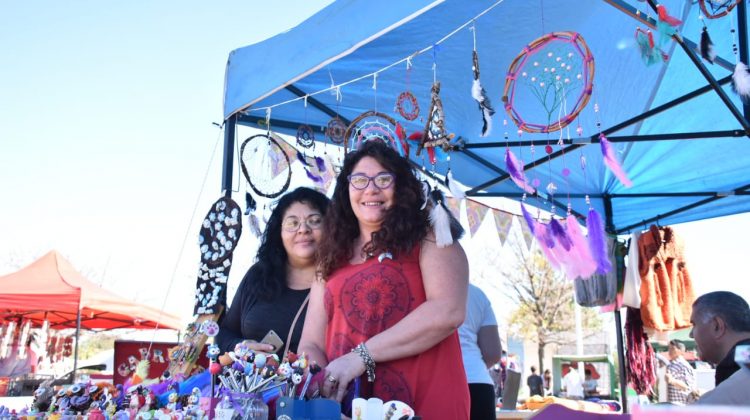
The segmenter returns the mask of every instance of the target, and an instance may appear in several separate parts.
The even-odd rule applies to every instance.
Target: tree
[[[518,306],[511,314],[509,321],[510,334],[538,343],[539,371],[543,372],[544,368],[543,364],[545,348],[548,344],[564,344],[570,342],[571,332],[575,330],[575,307],[573,282],[565,278],[564,274],[554,270],[546,259],[538,249],[526,254],[521,249],[517,242],[513,249],[517,257],[514,269],[505,272],[506,286],[506,295]],[[584,330],[591,331],[601,329],[601,321],[594,310],[590,308],[582,308],[582,325]]]

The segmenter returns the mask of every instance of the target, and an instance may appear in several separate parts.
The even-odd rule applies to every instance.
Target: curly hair
[[[261,243],[256,256],[256,262],[248,271],[245,277],[250,276],[250,292],[256,294],[259,298],[269,300],[278,296],[281,292],[286,281],[288,255],[283,245],[281,224],[285,213],[294,203],[303,203],[325,215],[329,206],[330,201],[324,194],[306,187],[300,187],[282,196],[278,201],[269,219],[261,239]]]
[[[359,161],[365,157],[373,157],[385,170],[395,174],[393,204],[386,211],[380,229],[372,234],[371,240],[364,245],[362,251],[370,255],[387,250],[395,256],[409,252],[426,237],[429,227],[429,213],[427,209],[420,209],[424,201],[422,190],[422,184],[417,178],[409,162],[388,146],[378,141],[367,141],[360,149],[347,154],[342,169],[337,178],[330,209],[324,218],[325,234],[318,249],[319,269],[324,279],[353,257],[353,244],[360,233],[359,224],[350,203],[349,186],[348,178]]]

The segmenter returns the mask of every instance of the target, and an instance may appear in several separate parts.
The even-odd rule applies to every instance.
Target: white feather
[[[484,98],[482,94],[482,87],[479,79],[474,79],[472,85],[471,94],[474,99],[479,102],[483,102]]]
[[[443,248],[453,244],[453,240],[450,227],[450,217],[446,209],[439,202],[434,204],[430,212],[430,222],[434,230],[436,239],[436,243],[439,248]]]
[[[488,109],[484,107],[482,109],[484,120],[484,122],[485,120],[487,125],[485,130],[480,134],[480,137],[486,137],[490,135],[492,128],[492,115],[489,109]]]
[[[747,101],[750,97],[750,74],[748,71],[748,67],[744,62],[738,61],[735,68],[733,75],[733,86],[736,93],[740,96],[743,101]]]
[[[463,190],[455,181],[452,174],[452,171],[449,170],[447,173],[447,179],[448,187],[452,195],[456,199],[460,200],[466,198],[465,192]]]

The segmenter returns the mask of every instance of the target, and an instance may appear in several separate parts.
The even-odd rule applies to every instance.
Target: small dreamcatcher
[[[709,19],[716,19],[724,16],[731,12],[731,10],[739,4],[743,0],[699,0],[698,2],[704,16]]]
[[[195,296],[194,314],[213,314],[218,313],[218,308],[226,306],[226,286],[231,264],[231,259],[242,232],[242,213],[238,204],[228,197],[222,197],[213,204],[202,223],[198,241],[200,249],[201,257]]]
[[[451,150],[450,142],[456,134],[446,132],[445,124],[445,117],[442,102],[439,95],[440,89],[440,81],[434,81],[431,91],[431,103],[428,115],[428,119],[419,145],[416,154],[419,155],[422,149],[440,147],[445,151]]]
[[[298,127],[296,135],[296,141],[298,145],[307,149],[313,147],[315,140],[314,130],[307,124],[303,124]]]
[[[594,67],[594,59],[581,34],[567,31],[549,33],[533,41],[524,48],[511,64],[506,77],[503,98],[506,111],[521,131],[532,133],[547,133],[560,130],[571,123],[588,103],[593,89]],[[561,115],[560,110],[564,101],[575,104],[567,115]],[[543,106],[522,108],[523,104],[535,102]],[[576,101],[567,101],[567,96],[578,94]]]
[[[332,143],[337,144],[342,144],[346,139],[345,135],[347,127],[342,120],[338,117],[333,117],[328,123],[326,127],[326,136]]]
[[[419,115],[420,109],[416,97],[409,91],[405,91],[400,93],[397,99],[396,104],[396,109],[399,114],[408,121],[412,121],[416,119]]]
[[[289,158],[280,145],[270,134],[257,134],[246,139],[241,145],[240,152],[241,171],[254,192],[262,197],[273,198],[280,196],[288,189],[291,179],[291,167]]]
[[[380,141],[391,147],[404,157],[408,156],[409,150],[404,131],[398,123],[391,117],[385,114],[371,110],[360,115],[353,120],[347,129],[344,136],[345,140],[345,152],[357,150],[366,142],[375,140]]]

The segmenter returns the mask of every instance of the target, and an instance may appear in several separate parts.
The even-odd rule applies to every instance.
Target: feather
[[[659,21],[663,22],[673,27],[679,26],[682,22],[682,21],[668,14],[666,7],[662,5],[657,5],[657,9]]]
[[[526,180],[523,170],[523,163],[517,159],[510,149],[506,149],[505,159],[506,167],[511,178],[519,187],[529,194],[533,194],[535,190]]]
[[[258,218],[254,213],[250,213],[248,219],[249,223],[249,227],[251,234],[258,238],[262,236],[262,232],[260,228],[260,224]]]
[[[315,157],[315,161],[318,171],[322,173],[326,171],[326,168],[325,161],[323,158],[316,156]]]
[[[636,33],[636,39],[642,59],[647,66],[649,66],[667,59],[662,55],[661,50],[656,49],[653,37],[653,33],[650,29],[645,31],[640,28],[637,28]]]
[[[553,217],[550,222],[549,227],[554,238],[556,243],[558,244],[568,252],[571,248],[571,242],[565,229],[559,221]]]
[[[479,108],[482,113],[483,125],[480,137],[486,137],[491,133],[492,122],[491,117],[496,113],[490,102],[489,98],[481,84],[479,77],[479,70],[478,55],[475,49],[473,52],[473,61],[474,79],[472,85],[472,90],[471,92],[472,96],[478,103]]]
[[[628,187],[632,187],[632,182],[628,177],[621,165],[611,144],[602,133],[599,137],[602,155],[606,165],[624,186]]]
[[[451,217],[443,203],[442,193],[436,189],[431,192],[433,203],[429,218],[435,234],[436,239],[436,243],[439,248],[443,248],[453,244],[453,237],[451,231]]]
[[[248,215],[250,214],[256,209],[257,205],[251,194],[248,192],[246,192],[246,208],[244,214],[244,215]]]
[[[593,259],[587,242],[581,231],[581,228],[575,216],[571,215],[567,217],[567,232],[572,244],[573,258],[578,267],[577,268],[578,276],[585,279],[591,277],[596,270],[596,263]]]
[[[591,208],[588,213],[587,222],[589,248],[593,258],[597,266],[597,272],[600,274],[606,274],[612,269],[612,265],[609,259],[606,236],[600,215],[598,213],[595,209]]]
[[[449,190],[454,198],[460,200],[466,198],[465,192],[462,189],[455,181],[452,174],[452,171],[449,169],[447,173],[446,178]]]
[[[311,172],[306,168],[304,168],[305,171],[308,178],[313,181],[317,183],[322,183],[323,181],[323,179],[321,177],[317,176]]]
[[[712,64],[713,64],[717,54],[714,48],[714,45],[710,37],[706,26],[704,26],[701,34],[700,45],[700,51],[701,57]]]
[[[420,208],[420,210],[424,210],[425,209],[430,198],[430,192],[431,188],[428,182],[423,180],[421,181],[422,187],[423,203]]]
[[[735,69],[732,77],[733,79],[733,90],[739,95],[743,102],[748,102],[748,99],[750,99],[750,73],[746,64],[740,61],[739,60],[735,67]]]
[[[532,234],[536,233],[535,232],[535,228],[537,224],[532,215],[528,212],[523,204],[521,204],[521,208],[522,214]]]
[[[535,228],[534,235],[537,240],[538,245],[550,264],[555,268],[559,268],[561,267],[560,263],[555,255],[552,251],[550,245],[549,247],[551,237],[547,230],[547,225],[541,223],[537,223]],[[552,245],[554,248],[554,241],[552,241]]]
[[[305,156],[300,152],[302,151],[297,150],[297,159],[305,166],[311,166],[311,165],[307,160]]]

